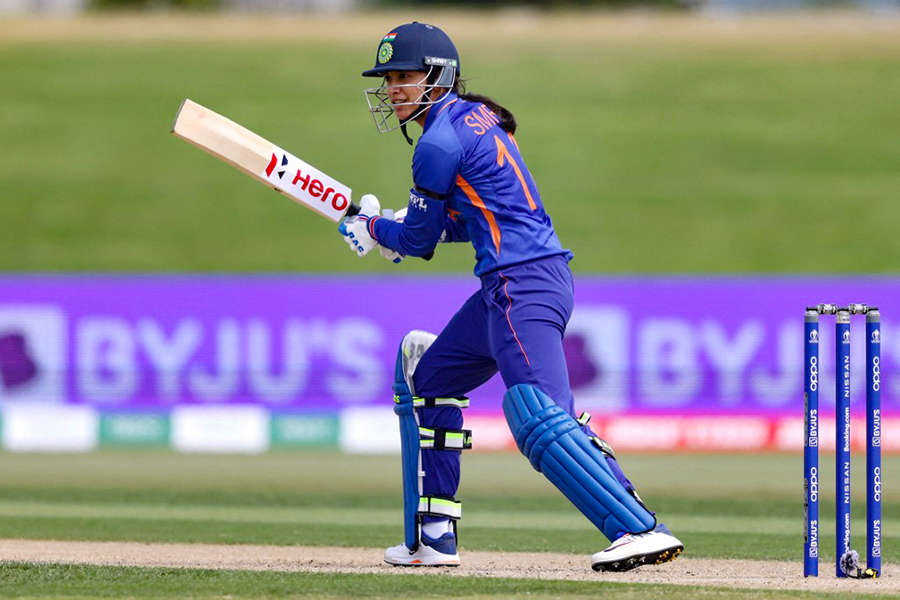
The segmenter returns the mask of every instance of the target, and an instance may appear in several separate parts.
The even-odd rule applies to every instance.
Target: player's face
[[[388,88],[389,99],[394,106],[394,110],[398,118],[403,121],[409,118],[419,107],[415,105],[422,97],[426,90],[426,73],[419,71],[390,71],[385,74],[385,84]]]

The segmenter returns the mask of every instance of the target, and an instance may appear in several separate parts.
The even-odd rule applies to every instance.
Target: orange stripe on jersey
[[[493,213],[487,208],[482,200],[473,188],[462,176],[458,175],[457,180],[457,185],[461,188],[472,204],[480,209],[484,215],[489,225],[491,231],[491,235],[499,258],[500,251],[501,234]]]
[[[459,99],[455,99],[442,106],[438,113],[439,114],[449,106],[456,102]]]

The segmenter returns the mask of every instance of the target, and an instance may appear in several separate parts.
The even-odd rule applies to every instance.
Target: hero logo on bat
[[[345,195],[336,191],[331,187],[325,187],[320,180],[315,178],[309,173],[305,174],[298,168],[296,174],[290,185],[297,186],[314,198],[321,198],[321,202],[326,202],[331,195],[331,204],[334,209],[338,211],[346,209],[349,203]],[[299,187],[298,183],[303,183]]]
[[[279,190],[312,207],[318,203],[330,205],[327,210],[339,212],[346,210],[349,205],[349,191],[340,185],[299,159],[282,150],[275,148],[264,172],[265,178]]]
[[[280,162],[277,156],[274,152],[266,169],[266,175],[271,177],[272,173],[279,164],[279,161],[282,168],[278,170],[278,176],[280,180],[286,172],[286,166],[288,163],[288,159],[286,155],[282,155]]]

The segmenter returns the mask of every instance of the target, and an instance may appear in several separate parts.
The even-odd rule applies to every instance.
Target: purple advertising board
[[[410,328],[438,332],[470,294],[478,292],[478,280],[468,277],[154,276],[0,276],[0,403],[52,402],[90,405],[107,410],[166,411],[176,405],[260,405],[276,411],[329,412],[349,407],[390,403],[393,365],[399,340]],[[900,388],[891,377],[900,357],[900,335],[895,335],[895,316],[900,310],[900,278],[722,277],[657,277],[625,278],[576,276],[576,307],[564,342],[578,407],[603,414],[672,415],[801,415],[803,392],[803,308],[808,304],[861,302],[882,307],[883,404],[885,412],[898,412]],[[852,356],[855,406],[863,401],[863,318],[854,317]],[[472,394],[472,413],[498,413],[504,388],[498,376]],[[822,317],[822,390],[833,390],[833,319]],[[823,408],[833,405],[833,394],[822,393]]]

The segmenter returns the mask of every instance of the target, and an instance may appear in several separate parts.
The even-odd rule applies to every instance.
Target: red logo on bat
[[[341,193],[337,192],[331,187],[325,188],[321,181],[308,174],[304,176],[300,170],[298,170],[291,184],[296,185],[302,181],[301,189],[308,192],[313,198],[321,198],[323,202],[327,201],[328,197],[333,194],[331,201],[332,207],[338,211],[344,210],[348,206],[349,200]]]
[[[273,153],[269,163],[265,171],[267,176],[271,176],[272,173],[275,169],[279,162],[277,155]],[[283,168],[278,171],[278,175],[279,179],[282,178],[286,171],[285,167],[287,166],[288,160],[286,155],[282,155],[280,163]]]

